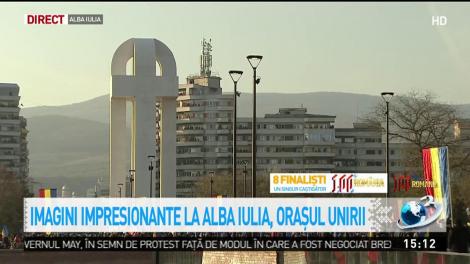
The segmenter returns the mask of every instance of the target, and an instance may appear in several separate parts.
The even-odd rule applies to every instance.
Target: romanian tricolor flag
[[[55,188],[43,188],[39,189],[39,197],[42,198],[50,198],[57,197],[57,189]]]
[[[450,202],[449,177],[448,154],[448,147],[439,147],[437,148],[428,148],[422,150],[423,158],[423,166],[425,181],[428,182],[432,182],[431,186],[426,186],[426,195],[430,195],[434,197],[435,201],[443,204],[447,210],[446,215],[448,218],[450,215]]]

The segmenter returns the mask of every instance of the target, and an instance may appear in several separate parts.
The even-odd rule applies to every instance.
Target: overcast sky
[[[433,91],[443,102],[458,103],[470,103],[470,3],[335,3],[143,3],[0,3],[0,82],[19,83],[23,106],[60,105],[78,102],[109,93],[110,85],[110,62],[115,49],[123,42],[132,37],[156,38],[166,43],[175,55],[181,84],[187,75],[199,72],[200,41],[204,37],[211,38],[213,43],[213,70],[221,75],[224,91],[229,92],[232,87],[227,70],[240,69],[246,72],[239,84],[241,92],[251,90],[251,71],[245,57],[252,53],[265,55],[258,72],[263,77],[258,92],[300,93],[304,92],[331,91],[376,94],[386,90],[402,93],[415,89]],[[104,14],[104,25],[24,25],[24,14],[53,14]],[[449,21],[444,27],[431,26],[432,15],[445,15]]]

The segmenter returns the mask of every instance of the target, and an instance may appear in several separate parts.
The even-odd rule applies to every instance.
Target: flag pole
[[[452,190],[450,178],[451,178],[450,174],[449,159],[449,154],[448,146],[446,146],[447,157],[446,161],[447,163],[448,181],[447,179],[448,184],[447,189],[448,187],[449,194],[450,206],[450,210],[451,226],[453,229],[454,225],[453,217],[452,202]]]

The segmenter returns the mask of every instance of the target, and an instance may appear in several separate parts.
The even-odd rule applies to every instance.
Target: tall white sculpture
[[[178,78],[176,74],[176,65],[173,54],[165,44],[156,39],[146,39],[132,38],[121,44],[114,54],[111,69],[112,77],[110,101],[110,196],[119,197],[118,183],[127,186],[129,169],[135,170],[132,191],[134,197],[142,197],[149,196],[150,177],[148,156],[156,154],[156,101],[160,102],[160,181],[160,197],[176,197],[176,98],[178,94]],[[131,101],[133,106],[131,121],[131,168],[127,167],[126,152],[127,141],[126,136],[126,101]],[[133,58],[133,75],[126,75],[126,63]],[[161,72],[157,73],[156,63],[158,64]],[[156,177],[154,171],[152,177]]]

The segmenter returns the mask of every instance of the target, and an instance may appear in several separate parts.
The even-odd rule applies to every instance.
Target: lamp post
[[[153,176],[153,172],[152,174],[154,168],[153,163],[155,160],[155,155],[148,155],[148,158],[150,163],[148,168],[150,173],[150,186],[149,197],[153,197],[153,184],[152,180]]]
[[[244,166],[243,175],[244,173],[244,185],[243,183],[244,189],[244,197],[246,197],[246,184],[247,168],[247,163],[249,163],[245,160],[243,160],[242,163]]]
[[[389,158],[389,103],[394,95],[394,93],[392,92],[382,92],[381,95],[386,104],[386,145],[385,149],[386,155],[386,160],[385,165],[387,177],[387,188],[386,197],[388,197],[389,179],[390,175]]]
[[[256,120],[256,85],[260,83],[260,78],[256,78],[256,70],[262,59],[264,57],[260,55],[248,55],[247,58],[253,70],[253,99],[252,132],[252,197],[256,197],[256,167],[257,169],[256,162],[256,149],[257,151],[256,142],[256,131],[257,127]]]
[[[154,170],[153,162],[156,161],[155,155],[148,155],[148,160],[149,158],[150,163],[148,168],[150,173],[150,196],[152,199],[153,195],[153,189],[155,189],[153,185],[152,178],[153,180],[153,168]],[[155,263],[158,264],[159,262],[159,252],[157,249],[155,252]],[[155,165],[157,165],[156,163]]]
[[[213,190],[212,192],[213,186],[213,177],[215,172],[214,171],[210,171],[209,173],[210,177],[210,197],[212,198],[213,194]]]
[[[130,196],[132,199],[133,195],[133,187],[134,177],[135,171],[134,169],[130,169],[129,171],[129,175],[130,189]]]
[[[233,137],[232,144],[232,171],[233,197],[236,197],[236,164],[237,158],[236,160],[237,132],[237,97],[240,96],[240,92],[237,91],[237,84],[243,73],[243,71],[235,70],[230,70],[229,74],[234,84],[234,92],[233,101],[234,105],[233,112],[232,129],[233,133],[232,132]]]
[[[119,189],[118,191],[120,199],[122,196],[122,189],[123,185],[124,184],[121,183],[117,184]]]

